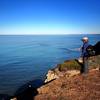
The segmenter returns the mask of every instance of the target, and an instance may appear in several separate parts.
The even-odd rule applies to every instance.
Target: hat
[[[88,40],[88,37],[83,37],[82,40]]]

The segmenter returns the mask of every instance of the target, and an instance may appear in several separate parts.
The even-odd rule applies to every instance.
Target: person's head
[[[88,40],[88,37],[83,37],[82,40],[84,43],[88,42],[89,38]]]

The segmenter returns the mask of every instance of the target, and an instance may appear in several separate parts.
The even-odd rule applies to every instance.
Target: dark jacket
[[[83,44],[82,51],[82,57],[88,57],[88,54],[86,49],[89,45],[89,43],[87,42]]]

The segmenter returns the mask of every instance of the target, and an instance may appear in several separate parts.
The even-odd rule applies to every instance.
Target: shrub
[[[59,65],[59,69],[60,71],[73,70],[80,70],[81,66],[82,65],[78,63],[77,60],[68,60],[63,63]]]

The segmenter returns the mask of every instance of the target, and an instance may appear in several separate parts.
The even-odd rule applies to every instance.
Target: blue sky
[[[100,0],[0,0],[0,34],[70,34],[79,33],[77,34],[84,33],[100,34]]]

